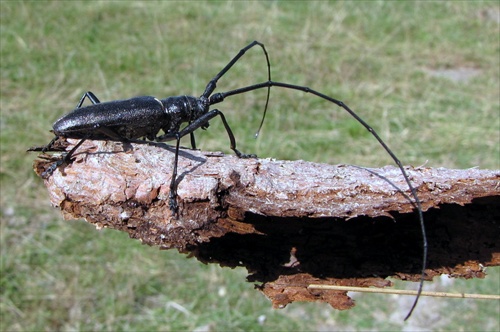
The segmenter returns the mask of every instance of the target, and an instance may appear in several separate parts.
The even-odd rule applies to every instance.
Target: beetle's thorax
[[[161,100],[165,108],[165,111],[169,116],[172,122],[180,124],[180,123],[193,121],[208,112],[209,107],[207,98],[198,98],[191,96],[185,96],[177,96],[169,97],[165,99]]]

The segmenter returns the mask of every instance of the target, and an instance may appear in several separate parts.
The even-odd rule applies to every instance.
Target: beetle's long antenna
[[[258,41],[254,41],[239,51],[237,55],[208,83],[202,96],[203,97],[208,99],[215,89],[217,85],[218,80],[241,58],[248,50],[257,45],[261,47],[265,55],[267,64],[268,77],[268,81],[271,81],[271,67],[269,58],[268,53],[264,45]],[[263,125],[267,111],[268,106],[270,97],[270,90],[271,86],[268,87],[265,107],[262,119],[258,129],[256,133],[255,132],[255,137],[258,137],[260,131]]]
[[[418,217],[420,224],[421,231],[423,239],[423,255],[422,270],[419,287],[418,294],[410,310],[405,319],[406,320],[410,317],[417,304],[423,288],[427,258],[428,245],[421,203],[416,191],[411,182],[401,162],[371,126],[370,126],[345,104],[341,101],[337,100],[308,87],[273,81],[268,81],[221,93],[217,93],[210,97],[211,102],[215,103],[223,101],[226,97],[243,93],[262,88],[269,88],[273,86],[302,91],[306,93],[310,93],[333,103],[344,109],[371,133],[394,161],[400,170],[409,188],[414,201],[412,203],[418,212]]]

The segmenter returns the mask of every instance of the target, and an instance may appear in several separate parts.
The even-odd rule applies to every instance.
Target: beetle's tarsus
[[[255,154],[245,154],[241,152],[240,151],[235,149],[235,151],[234,149],[236,155],[240,158],[244,159],[248,159],[257,158],[257,155]]]
[[[169,207],[172,212],[173,215],[177,215],[178,213],[178,207],[177,198],[177,194],[171,191],[169,195]]]
[[[41,177],[44,179],[48,179],[54,172],[57,168],[65,163],[66,163],[65,158],[64,158],[52,163],[41,175]]]

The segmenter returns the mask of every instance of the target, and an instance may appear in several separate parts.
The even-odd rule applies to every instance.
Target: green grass
[[[274,80],[309,86],[345,102],[373,126],[405,164],[458,168],[500,168],[499,44],[498,1],[396,2],[250,2],[87,2],[1,1],[0,6],[1,103],[0,136],[1,226],[0,331],[71,330],[188,330],[207,326],[214,330],[349,330],[370,329],[499,330],[499,302],[425,299],[409,323],[401,322],[410,304],[396,298],[371,295],[358,296],[358,305],[350,311],[337,312],[325,304],[293,304],[283,310],[271,310],[270,302],[244,281],[245,271],[203,265],[176,252],[147,247],[113,230],[98,231],[81,221],[66,221],[50,206],[46,190],[30,168],[35,155],[24,153],[29,146],[46,144],[52,137],[49,131],[54,120],[72,109],[85,91],[91,90],[103,101],[146,94],[161,97],[180,94],[201,95],[206,83],[244,46],[254,39],[264,42],[270,54]],[[230,98],[218,106],[227,116],[242,151],[267,157],[378,166],[392,163],[370,134],[339,108],[313,96],[294,91],[272,89],[270,109],[260,138],[253,140],[264,106],[265,90]],[[255,48],[218,82],[220,92],[266,80],[266,67],[263,54]],[[499,294],[500,268],[490,268],[487,280],[456,281],[445,290]],[[196,135],[201,149],[229,151],[229,144],[220,121],[213,120],[209,129]],[[462,68],[477,69],[478,75],[458,82],[428,73],[437,70]],[[258,323],[259,315],[267,317],[263,324]],[[425,287],[439,287],[439,280]]]

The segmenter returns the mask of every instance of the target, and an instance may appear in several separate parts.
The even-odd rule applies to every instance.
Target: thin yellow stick
[[[402,295],[417,295],[417,291],[409,290],[380,289],[374,288],[356,287],[346,286],[328,285],[314,284],[310,284],[307,288],[314,289],[320,289],[333,290],[348,291],[357,292],[378,293],[391,294]],[[435,292],[422,291],[421,296],[443,297],[448,298],[462,298],[479,299],[498,300],[500,299],[500,295],[491,295],[475,294],[457,293]]]

